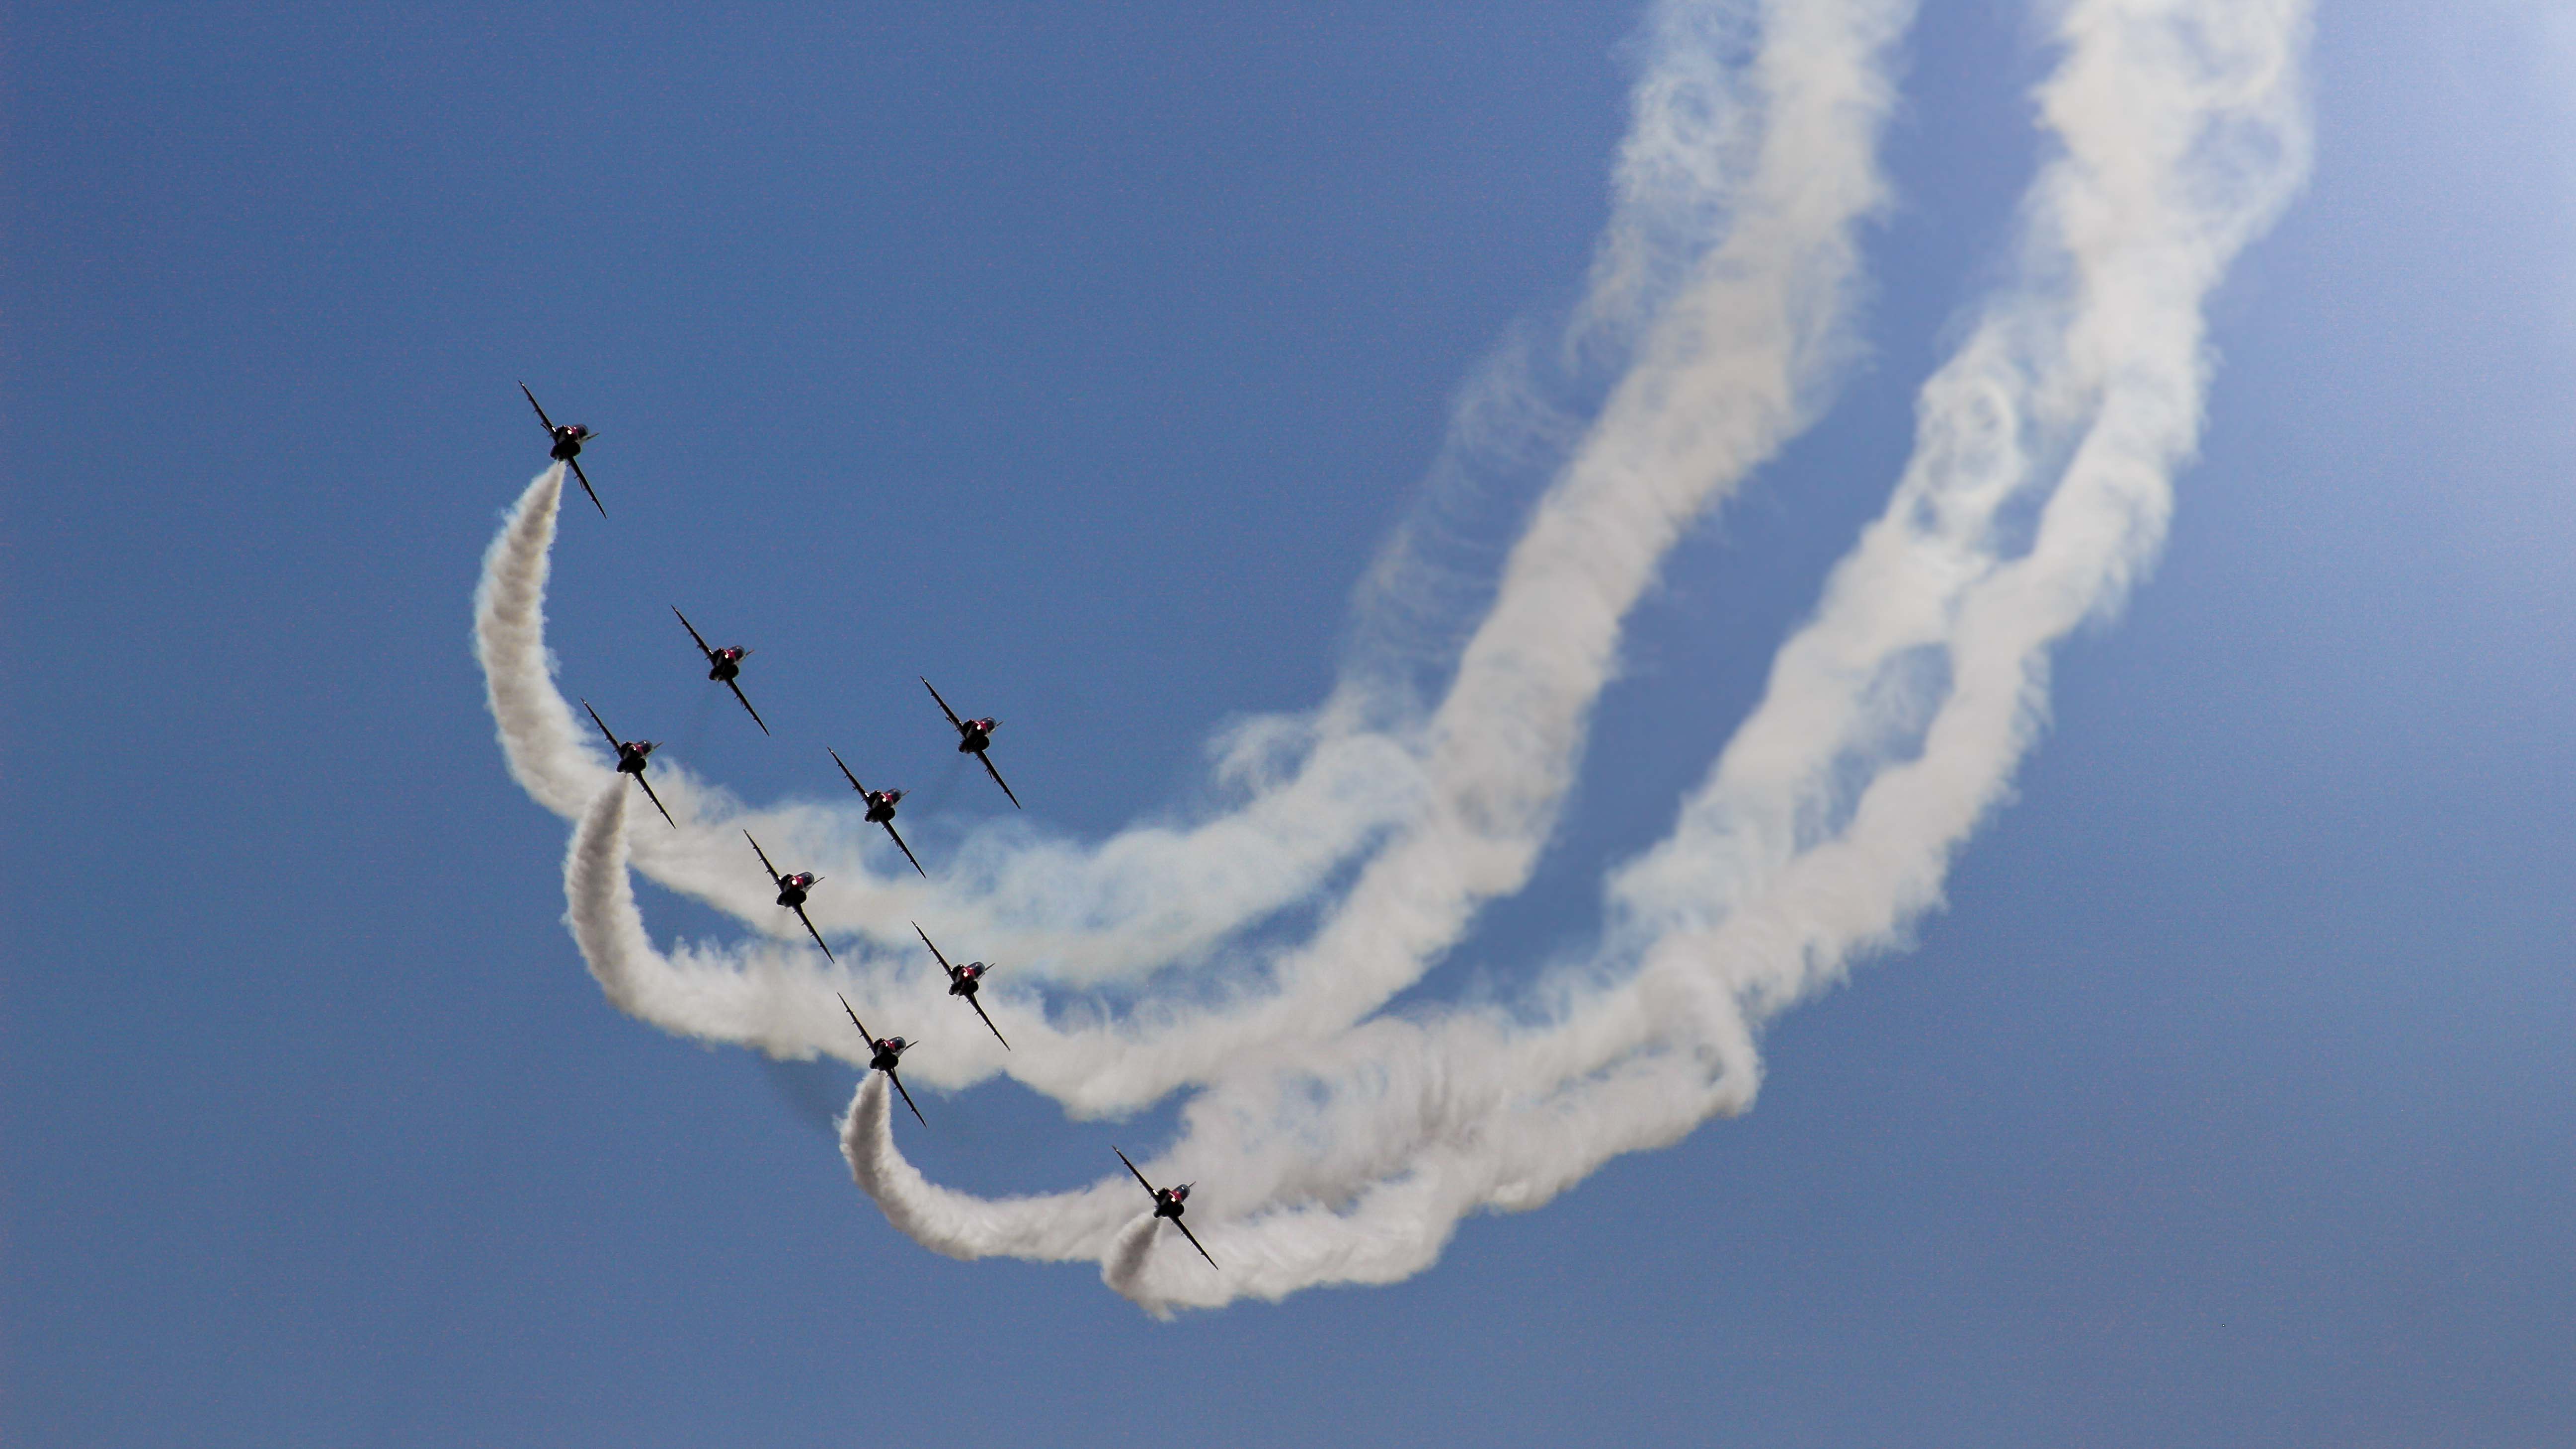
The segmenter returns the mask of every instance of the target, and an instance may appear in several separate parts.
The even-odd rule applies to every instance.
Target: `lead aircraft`
[[[550,437],[550,458],[568,465],[604,519],[605,510],[577,460],[583,445],[600,435],[582,424],[555,426],[522,380],[519,385],[539,417],[542,425]]]

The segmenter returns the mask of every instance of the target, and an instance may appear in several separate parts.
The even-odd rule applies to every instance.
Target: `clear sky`
[[[997,749],[1037,829],[1076,841],[1208,809],[1204,743],[1233,719],[1314,705],[1346,651],[1354,588],[1440,458],[1457,390],[1506,336],[1560,317],[1591,262],[1641,51],[1629,5],[824,9],[720,17],[632,4],[526,17],[427,7],[16,7],[6,17],[0,599],[20,660],[0,723],[0,1440],[25,1445],[943,1443],[2548,1444],[2576,1441],[2576,468],[2576,31],[2514,6],[2328,0],[2309,51],[2317,155],[2306,191],[2214,295],[2208,425],[2159,565],[2119,616],[2056,654],[2051,728],[1913,936],[1769,1027],[1754,1110],[1609,1166],[1537,1212],[1473,1216],[1419,1277],[1153,1320],[1102,1287],[1096,1267],[934,1257],[854,1189],[830,1126],[857,1073],[673,1038],[605,1003],[563,925],[565,828],[508,777],[467,635],[481,553],[544,453],[515,383],[604,436],[583,458],[612,516],[566,512],[549,613],[565,686],[753,802],[835,790],[822,739],[886,760],[929,856],[1007,808],[950,750],[913,677],[1008,722]],[[1419,989],[1439,1001],[1518,983],[1597,925],[1603,869],[1659,839],[1907,458],[1918,390],[2007,267],[2047,51],[2018,5],[1931,0],[1906,42],[1855,355],[1819,421],[1673,553],[1632,622],[1569,808],[1536,872]],[[986,1194],[1069,1189],[1174,1135],[1174,1105],[1098,1123],[996,1082],[923,1100],[936,1125],[902,1143],[932,1179]],[[753,696],[794,747],[762,739],[691,663],[669,607],[754,646]],[[643,893],[658,937],[743,933],[694,901]]]

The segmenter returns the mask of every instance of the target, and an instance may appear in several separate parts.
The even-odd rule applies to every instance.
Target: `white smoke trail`
[[[1782,650],[1768,691],[1663,844],[1610,879],[1611,925],[1597,953],[1558,972],[1521,1017],[1494,1008],[1358,1020],[1454,939],[1481,895],[1516,887],[1563,791],[1510,772],[1579,754],[1583,722],[1634,594],[1584,588],[1646,578],[1707,479],[1733,467],[1738,440],[1795,425],[1796,393],[1765,392],[1742,358],[1798,352],[1802,338],[1773,330],[1711,372],[1677,364],[1649,337],[1637,373],[1670,390],[1627,413],[1617,395],[1595,434],[1637,449],[1583,454],[1539,512],[1424,744],[1420,801],[1274,990],[1197,1013],[1166,1013],[1144,1034],[1101,1024],[1031,1054],[1030,1079],[1078,1107],[1122,1102],[1162,1081],[1204,1081],[1162,1175],[1203,1177],[1192,1218],[1226,1270],[1155,1247],[1133,1184],[1118,1178],[1071,1193],[990,1202],[930,1185],[894,1151],[882,1087],[862,1087],[843,1128],[852,1174],[906,1233],[948,1254],[1101,1259],[1109,1285],[1152,1309],[1401,1277],[1433,1261],[1463,1213],[1541,1204],[1612,1156],[1669,1142],[1753,1096],[1757,1024],[1934,905],[1947,860],[2001,794],[2041,723],[2048,650],[2083,619],[2115,606],[2160,543],[2173,471],[2195,445],[2204,375],[2200,305],[2228,262],[2276,214],[2305,167],[2296,67],[2306,13],[2298,0],[2084,0],[2059,12],[2066,57],[2042,94],[2043,118],[2059,146],[2026,206],[2021,276],[1924,392],[1918,449],[1888,509],[1831,579],[1817,615]],[[734,951],[673,962],[652,950],[625,882],[623,780],[582,818],[566,873],[575,935],[613,1001],[675,1029],[798,1053],[857,1048],[825,1037],[824,973]],[[1888,8],[1784,2],[1763,12],[1777,36],[1866,33]],[[1730,401],[1755,399],[1704,436],[1673,437],[1694,402]],[[1871,42],[1837,51],[1861,63],[1822,91],[1866,97]],[[1354,962],[1355,990],[1313,989],[1299,972]],[[1102,1091],[1101,1053],[1159,1060]],[[1672,303],[1677,329],[1705,336],[1697,286]],[[1795,77],[1773,79],[1766,114],[1797,114]],[[1560,508],[1581,514],[1562,556],[1547,541]],[[1539,725],[1493,742],[1469,731],[1534,717]]]
[[[1132,830],[1086,856],[1062,846],[970,844],[971,880],[860,882],[808,907],[827,931],[861,927],[910,951],[906,920],[927,914],[1061,982],[1161,969],[1317,888],[1327,868],[1394,833],[1361,871],[1332,932],[1193,1007],[1170,1002],[1077,1032],[1023,1025],[1024,1051],[951,1058],[972,1073],[1002,1067],[1084,1112],[1133,1107],[1301,1034],[1326,1033],[1380,1005],[1456,939],[1479,902],[1525,883],[1573,776],[1593,702],[1613,671],[1618,628],[1678,535],[1803,423],[1840,347],[1856,262],[1853,229],[1882,199],[1870,149],[1890,99],[1878,61],[1909,8],[1898,0],[1839,0],[1811,5],[1668,5],[1657,23],[1663,49],[1639,86],[1636,129],[1622,158],[1621,202],[1575,344],[1679,286],[1592,434],[1530,522],[1438,713],[1409,727],[1365,729],[1390,708],[1354,678],[1311,722],[1272,721],[1251,753],[1304,758],[1243,810],[1187,832]],[[584,751],[560,759],[568,713],[543,672],[541,647],[484,653],[522,677],[492,697],[514,768],[551,807],[596,789],[601,769]],[[634,846],[647,873],[763,925],[774,918],[729,826],[723,830],[643,833]],[[514,526],[495,549],[484,598],[524,612],[482,623],[485,637],[536,639],[544,562],[536,528]],[[809,861],[835,845],[838,811],[766,814],[754,827]],[[683,822],[709,815],[711,794],[677,776]],[[1673,218],[1728,222],[1717,245]],[[549,509],[558,493],[539,482],[520,514]],[[701,1020],[699,1033],[779,1047],[776,1037],[734,1037]],[[878,1000],[906,985],[861,988]]]
[[[2270,223],[2305,174],[2306,138],[2296,66],[2305,32],[2301,0],[2191,5],[2093,2],[2065,11],[2068,60],[2041,94],[2043,117],[2066,150],[2038,180],[2026,224],[2024,287],[2004,297],[1924,390],[1916,454],[1889,507],[1831,578],[1818,616],[1780,651],[1763,705],[1745,722],[1666,842],[1614,878],[1612,899],[1631,937],[1731,936],[1707,948],[1733,962],[1803,949],[1825,968],[1934,902],[1948,851],[1996,801],[2044,721],[2049,647],[2087,617],[2114,610],[2160,547],[2171,506],[2171,475],[2196,446],[2206,369],[2200,303],[2237,252]],[[1740,979],[1747,990],[1793,998],[1810,983],[1806,966],[1777,959]],[[1842,919],[1811,938],[1763,915],[1791,900]],[[1784,892],[1779,873],[1793,861],[1804,880]]]
[[[475,599],[476,655],[486,680],[487,698],[513,778],[550,811],[569,818],[598,793],[605,772],[580,749],[581,738],[568,704],[553,686],[551,664],[543,633],[543,607],[565,468],[559,461],[535,477],[487,551]]]
[[[1623,958],[1642,965],[1612,990],[1565,983],[1573,1002],[1534,1028],[1460,1012],[1424,1024],[1369,1021],[1294,1081],[1226,1082],[1191,1105],[1177,1152],[1228,1190],[1208,1199],[1233,1272],[1220,1282],[1167,1254],[1112,1280],[1151,1307],[1402,1275],[1429,1261],[1465,1210],[1535,1206],[1617,1153],[1659,1144],[1749,1100],[1757,1077],[1750,1028],[1935,904],[1946,860],[1998,798],[2043,721],[2048,650],[2083,620],[2115,607],[2162,540],[2172,472],[2193,450],[2206,371],[2199,306],[2235,254],[2277,214],[2304,172],[2306,150],[2296,66],[2306,23],[2303,4],[2092,0],[2064,11],[2065,63],[2042,94],[2044,119],[2064,149],[2039,179],[2026,220],[2024,276],[1925,391],[1921,445],[1889,508],[1833,578],[1817,617],[1784,648],[1769,691],[1664,845],[1613,877],[1614,928],[1592,972]],[[1042,1221],[1055,1205],[1021,1199],[1013,1216]]]
[[[1130,959],[1111,942],[1157,964],[1188,956],[1236,925],[1287,905],[1389,821],[1418,790],[1407,781],[1417,768],[1398,746],[1376,734],[1333,728],[1330,710],[1319,722],[1276,721],[1239,737],[1221,765],[1221,777],[1267,784],[1277,756],[1304,748],[1304,766],[1292,788],[1258,790],[1244,809],[1187,832],[1152,826],[1133,828],[1087,854],[1065,843],[974,841],[940,887],[917,886],[909,871],[881,879],[858,861],[853,841],[881,844],[872,828],[854,829],[842,808],[799,805],[754,814],[664,756],[651,765],[652,777],[682,830],[640,833],[633,844],[638,865],[660,882],[763,926],[769,893],[756,869],[746,872],[737,830],[745,825],[799,858],[824,862],[836,886],[810,908],[824,929],[902,941],[905,919],[926,914],[970,928],[990,953],[1050,966],[1069,979]],[[476,599],[476,646],[501,744],[514,777],[542,806],[576,819],[612,773],[607,751],[557,688],[544,637],[543,604],[563,473],[559,464],[532,481],[488,552]],[[1209,920],[1192,917],[1193,904],[1224,901],[1231,913]]]

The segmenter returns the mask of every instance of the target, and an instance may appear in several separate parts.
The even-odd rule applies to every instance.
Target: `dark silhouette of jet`
[[[709,664],[708,679],[726,684],[766,735],[770,733],[757,711],[749,702],[738,683],[741,662],[754,651],[742,646],[731,646],[721,649],[711,648],[675,605],[674,611]]]
[[[901,1055],[917,1043],[898,1037],[879,1039],[870,1034],[843,996],[841,1000],[853,1023],[871,1047],[872,1056],[868,1066],[887,1075],[921,1124],[926,1127],[926,1123],[901,1082],[897,1070]]]
[[[632,775],[667,821],[676,830],[676,824],[645,777],[649,755],[658,745],[650,740],[622,741],[606,725],[584,699],[584,708],[611,744],[617,756],[616,768],[619,773]]]
[[[853,789],[861,794],[866,804],[866,821],[882,824],[890,836],[921,875],[926,879],[926,872],[893,826],[897,803],[906,792],[900,789],[872,791],[861,785],[835,751],[828,751]]]
[[[1173,1188],[1156,1189],[1124,1154],[1113,1146],[1113,1150],[1155,1200],[1154,1217],[1170,1219],[1214,1269],[1219,1266],[1182,1220],[1186,1200],[1194,1184],[1185,1183]]]
[[[960,719],[924,676],[922,681],[960,736],[957,750],[975,755],[986,771],[1016,807],[1021,808],[1016,796],[991,761],[988,752],[992,733],[1001,722],[993,718]]]
[[[963,997],[1008,1051],[1009,1045],[984,1011],[977,998],[981,978],[991,969],[987,963],[975,961],[962,966],[952,966],[915,921],[916,931],[950,979],[949,994]]]
[[[836,960],[803,909],[810,889],[822,878],[810,872],[784,874],[777,871],[746,829],[745,834],[777,889],[776,905],[792,909],[829,960]]]
[[[577,460],[583,445],[600,435],[584,425],[577,424],[565,426],[553,425],[523,381],[519,383],[551,440],[550,457],[568,465],[604,519],[605,510]]]

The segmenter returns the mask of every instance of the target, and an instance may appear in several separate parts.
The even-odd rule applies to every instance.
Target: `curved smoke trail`
[[[1296,800],[1325,742],[1370,736],[1392,746],[1415,787],[1389,815],[1314,825],[1332,860],[1375,850],[1309,945],[1214,1004],[1065,1028],[1044,1022],[1013,1072],[1080,1110],[1111,1110],[1195,1082],[1165,1174],[1203,1179],[1191,1218],[1226,1270],[1160,1252],[1131,1184],[1115,1179],[1070,1193],[988,1201],[931,1185],[895,1151],[881,1086],[863,1084],[843,1125],[852,1175],[905,1233],[944,1253],[1102,1260],[1109,1285],[1152,1309],[1406,1276],[1433,1260],[1465,1212],[1537,1206],[1618,1154],[1665,1144],[1753,1097],[1758,1024],[1935,905],[1948,859],[1997,801],[2043,723],[2049,650],[2084,619],[2115,607],[2162,542],[2173,472],[2196,446],[2206,370],[2201,301],[2294,190],[2306,163],[2297,69],[2306,16],[2302,0],[2080,0],[2057,11],[2063,61],[2039,96],[2052,154],[2025,205],[2019,273],[1922,393],[1917,449],[1886,510],[1832,575],[1817,613],[1779,652],[1768,689],[1657,847],[1612,873],[1603,941],[1551,974],[1521,1011],[1464,1007],[1400,1018],[1368,1015],[1461,933],[1476,901],[1518,886],[1554,818],[1623,617],[1679,528],[1796,426],[1829,356],[1848,276],[1849,227],[1877,195],[1867,147],[1887,103],[1876,65],[1900,6],[1785,0],[1759,8],[1751,60],[1726,72],[1753,101],[1714,128],[1743,170],[1723,239],[1657,307],[1627,378],[1524,534],[1439,711],[1401,730],[1352,685],[1310,721],[1276,725],[1301,767],[1255,801]],[[856,1051],[823,992],[842,979],[880,1007],[936,998],[865,963],[831,974],[782,949],[660,955],[645,932],[626,879],[625,781],[543,756],[543,701],[493,685],[495,714],[532,795],[580,812],[566,882],[575,936],[612,1001],[671,1029],[794,1053]],[[1094,981],[1179,960],[1175,940],[1217,940],[1259,908],[1236,896],[1172,928],[1155,909],[1061,923],[1010,892],[1017,857],[996,849],[989,876],[934,887],[948,904],[1114,957],[1064,973]],[[1652,270],[1606,243],[1595,291],[1609,317]],[[534,590],[486,580],[486,612],[542,598],[542,543]],[[657,862],[684,890],[708,886],[678,852]],[[1821,244],[1819,270],[1751,264]],[[1857,140],[1823,172],[1811,166],[1824,133]],[[768,903],[731,887],[710,897],[752,919]],[[967,1081],[994,1063],[970,1060],[930,1080]],[[1793,153],[1817,185],[1775,168]],[[543,674],[541,645],[515,661]]]
[[[972,1052],[942,1065],[951,1083],[1002,1068],[1086,1113],[1134,1108],[1292,1039],[1327,1034],[1379,1007],[1455,941],[1482,902],[1524,884],[1575,774],[1593,703],[1615,670],[1617,631],[1679,536],[1802,425],[1843,346],[1861,222],[1883,199],[1871,151],[1890,98],[1879,62],[1908,9],[1900,0],[1831,0],[1794,6],[1670,5],[1657,24],[1663,48],[1643,80],[1599,278],[1569,346],[1609,329],[1601,320],[1670,293],[1601,418],[1532,517],[1437,711],[1416,717],[1356,670],[1313,717],[1266,722],[1243,739],[1231,763],[1239,779],[1262,775],[1258,759],[1292,759],[1237,811],[1189,830],[1131,829],[1087,854],[1062,845],[970,841],[962,868],[927,883],[873,877],[847,860],[842,811],[792,807],[752,817],[680,774],[670,792],[682,832],[647,832],[634,843],[638,866],[658,880],[765,926],[766,890],[743,866],[732,826],[745,823],[834,875],[835,890],[808,906],[821,928],[911,950],[906,920],[927,916],[1029,966],[1022,978],[1090,985],[1183,964],[1284,905],[1313,898],[1331,868],[1368,853],[1325,935],[1204,984],[1212,999],[1190,1005],[1171,996],[1075,1033],[1022,1025],[1035,1049]],[[536,649],[486,650],[487,663],[521,675],[492,694],[505,748],[539,800],[570,815],[601,779],[603,753],[565,745],[563,705]],[[480,620],[482,637],[538,637],[544,556],[534,546],[496,546],[484,599],[528,612]],[[856,986],[878,1001],[920,985],[918,965]],[[1681,214],[1728,223],[1684,248],[1664,240]],[[540,479],[519,513],[548,511],[560,493]],[[1749,17],[1761,23],[1749,52],[1721,53]],[[514,525],[504,541],[540,539],[539,529]],[[816,989],[843,978],[814,968]]]

